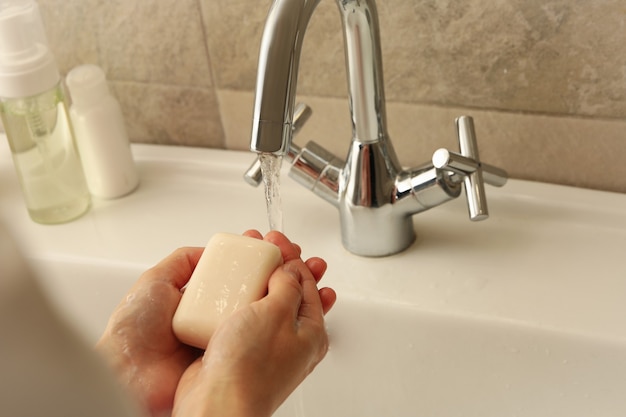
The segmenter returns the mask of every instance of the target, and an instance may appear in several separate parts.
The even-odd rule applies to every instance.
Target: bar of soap
[[[203,349],[207,347],[210,338],[219,325],[237,309],[260,299],[265,296],[270,275],[283,261],[280,249],[274,244],[250,237],[224,233],[218,233],[210,239],[186,287],[174,316],[172,326],[175,334],[183,343]]]

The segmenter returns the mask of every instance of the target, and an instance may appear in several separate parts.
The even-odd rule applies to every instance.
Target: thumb
[[[266,298],[277,305],[281,306],[297,317],[298,312],[303,298],[303,289],[301,283],[301,272],[297,266],[291,262],[289,262],[278,267],[271,276],[268,285],[268,294]]]

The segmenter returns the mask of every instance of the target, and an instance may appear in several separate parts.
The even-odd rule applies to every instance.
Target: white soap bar
[[[218,326],[238,308],[258,300],[266,295],[269,276],[282,262],[282,254],[276,245],[254,238],[220,232],[210,239],[186,287],[173,319],[173,330],[177,337],[184,343],[203,349],[207,347],[210,338]]]

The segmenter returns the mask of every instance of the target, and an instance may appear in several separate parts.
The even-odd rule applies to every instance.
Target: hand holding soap
[[[258,300],[265,296],[270,275],[283,261],[280,249],[274,244],[250,237],[224,233],[218,233],[210,239],[186,287],[174,317],[172,325],[175,334],[182,342],[202,349],[206,348],[211,336],[220,324],[239,308]]]

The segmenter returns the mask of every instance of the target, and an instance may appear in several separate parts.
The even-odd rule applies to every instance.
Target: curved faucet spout
[[[285,154],[291,142],[292,123],[299,63],[304,34],[311,16],[320,0],[275,0],[269,12],[262,39],[259,58],[251,143],[251,150],[261,153]]]
[[[259,58],[251,142],[251,151],[285,154],[291,141],[298,71],[302,45],[306,29],[313,13],[320,0],[275,0],[270,9],[263,34]],[[363,143],[372,143],[387,137],[385,103],[379,35],[378,17],[374,0],[336,0],[342,19],[348,86],[348,92],[353,129],[353,139]]]
[[[374,0],[336,0],[342,17],[348,85],[348,92],[353,128],[353,139],[357,140],[362,143],[371,143],[387,137],[384,87],[381,48],[380,48],[378,15]]]

